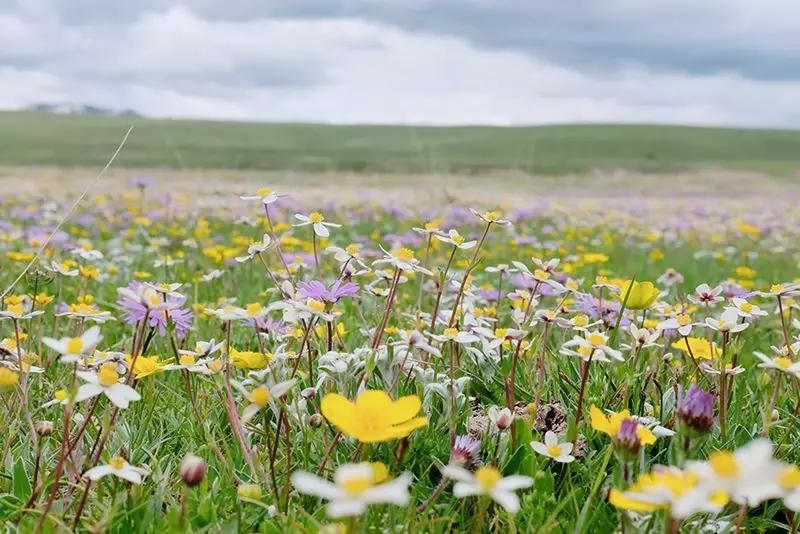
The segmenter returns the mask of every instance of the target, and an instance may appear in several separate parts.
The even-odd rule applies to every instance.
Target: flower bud
[[[182,480],[187,486],[192,487],[199,485],[204,480],[207,470],[207,465],[203,459],[190,453],[184,457],[180,467],[180,472]]]
[[[42,437],[46,437],[51,435],[54,430],[54,424],[50,421],[40,421],[36,423],[35,428],[37,434]]]
[[[779,420],[780,419],[780,415],[777,409],[773,409],[771,413],[771,420],[774,422]]]
[[[624,419],[621,423],[620,428],[616,435],[612,437],[614,445],[621,451],[629,453],[633,455],[637,454],[641,447],[640,439],[637,433],[638,423],[632,419]]]
[[[324,420],[322,415],[318,413],[313,413],[308,419],[308,424],[313,428],[317,428],[321,426]]]
[[[714,418],[715,396],[692,384],[678,405],[677,414],[682,423],[691,430],[698,433],[705,433],[710,431],[714,424]]]
[[[303,389],[301,392],[301,396],[307,399],[313,399],[316,393],[315,388],[311,387],[310,387]]]

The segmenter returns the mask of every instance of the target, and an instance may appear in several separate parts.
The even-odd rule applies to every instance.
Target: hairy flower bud
[[[616,435],[612,438],[615,446],[622,452],[630,453],[632,455],[637,454],[641,447],[641,442],[637,430],[639,425],[634,419],[626,419],[621,422],[619,430]]]
[[[203,459],[190,453],[184,457],[180,467],[181,478],[186,485],[192,487],[199,485],[204,480],[207,470],[207,464]]]
[[[715,396],[692,384],[678,405],[677,414],[682,423],[691,430],[698,433],[705,433],[710,431],[714,424],[714,418]]]
[[[40,421],[36,423],[35,428],[37,434],[42,437],[46,437],[51,435],[54,430],[54,424],[50,421]]]

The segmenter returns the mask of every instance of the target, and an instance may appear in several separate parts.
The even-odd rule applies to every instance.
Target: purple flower
[[[314,280],[312,281],[299,283],[297,287],[299,292],[303,298],[330,302],[333,303],[344,297],[356,297],[359,293],[359,286],[352,282],[344,282],[337,280],[328,290],[322,281]]]
[[[704,433],[710,431],[714,424],[715,395],[714,395],[703,390],[694,384],[692,384],[678,405],[677,414],[681,421],[692,430],[700,433]]]
[[[469,435],[457,436],[451,451],[450,459],[450,463],[460,466],[471,466],[481,464],[479,457],[481,446],[481,441],[476,439]]]
[[[639,424],[634,420],[629,418],[623,420],[617,433],[613,438],[614,445],[621,451],[635,455],[641,447],[641,443],[637,431]]]
[[[160,336],[165,337],[167,333],[167,327],[169,320],[174,324],[178,337],[182,339],[190,329],[192,324],[193,315],[191,311],[182,308],[187,298],[182,295],[174,296],[169,294],[166,301],[170,308],[159,310],[153,310],[149,313],[148,322],[151,327],[158,327]],[[139,302],[122,296],[116,303],[124,310],[124,321],[130,324],[135,324],[144,319],[147,314],[147,309]],[[132,291],[136,292],[141,283],[133,280],[128,286]]]

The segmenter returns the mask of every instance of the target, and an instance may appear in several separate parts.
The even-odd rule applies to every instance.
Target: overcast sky
[[[161,0],[0,0],[0,108],[17,108],[41,102],[71,102],[132,109],[150,116],[225,118],[255,120],[396,123],[462,123],[529,124],[565,122],[658,122],[757,126],[800,127],[800,0],[200,0],[180,2]]]

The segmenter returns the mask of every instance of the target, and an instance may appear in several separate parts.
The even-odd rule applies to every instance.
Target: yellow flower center
[[[465,242],[465,238],[459,234],[455,234],[451,239],[456,245],[460,245],[464,243]]]
[[[484,489],[489,490],[493,489],[502,478],[502,477],[498,469],[492,466],[482,466],[475,473],[475,477],[478,482]]]
[[[589,356],[594,352],[594,349],[590,347],[584,346],[579,346],[578,348],[578,352],[580,355],[588,357]]]
[[[347,494],[355,497],[360,495],[365,491],[374,485],[374,480],[366,477],[351,477],[344,479],[341,483],[341,487]]]
[[[534,272],[535,277],[542,280],[546,280],[550,278],[550,273],[541,269],[536,269]]]
[[[437,229],[437,224],[434,222],[427,222],[429,223],[425,223],[424,228],[429,231]]]
[[[374,483],[378,484],[383,482],[388,479],[389,473],[387,466],[381,462],[373,462],[370,464],[373,470],[374,479]]]
[[[685,326],[690,324],[691,322],[691,317],[687,314],[681,314],[677,316],[677,321],[681,326]]]
[[[589,324],[589,318],[586,314],[580,314],[573,317],[572,322],[575,326],[584,327]]]
[[[405,262],[409,262],[415,259],[414,253],[411,249],[405,248],[400,248],[394,252],[394,256],[398,259]]]
[[[67,399],[68,394],[66,390],[62,389],[58,390],[54,393],[54,399],[60,402],[62,402]]]
[[[753,309],[753,305],[752,304],[748,302],[744,302],[739,306],[740,310],[744,311],[745,312],[749,312]]]
[[[24,312],[24,308],[22,304],[13,304],[8,306],[8,310],[15,315],[19,316],[23,314]]]
[[[504,328],[496,328],[494,334],[496,339],[504,338],[508,335],[508,330]]]
[[[773,360],[773,361],[778,368],[785,370],[789,368],[792,364],[792,360],[788,358],[784,357],[778,357]]]
[[[785,288],[784,284],[775,284],[771,286],[770,291],[773,294],[777,294],[781,293],[784,289]]]
[[[98,372],[98,380],[100,384],[107,387],[117,383],[119,379],[119,376],[116,369],[116,364],[112,363],[104,363]]]
[[[360,249],[359,245],[355,244],[351,244],[346,247],[345,251],[348,255],[353,256],[357,255],[360,251]]]
[[[593,346],[597,347],[601,347],[606,345],[606,338],[602,335],[597,333],[593,333],[588,335],[586,339]]]
[[[779,481],[780,485],[786,488],[792,488],[800,486],[800,469],[795,466],[790,466],[782,472],[779,476]]]
[[[709,455],[709,463],[713,471],[719,476],[725,478],[729,478],[737,476],[740,469],[734,456],[733,453],[725,451],[715,451]]]
[[[259,303],[249,303],[251,304],[247,304],[246,308],[245,308],[248,315],[252,317],[258,315],[261,311],[263,306]]]
[[[197,362],[195,356],[191,355],[182,355],[179,360],[180,365],[188,367],[193,365]]]
[[[208,363],[207,367],[214,373],[219,373],[222,369],[223,365],[222,361],[218,358]]]
[[[83,340],[79,337],[75,337],[68,340],[66,344],[67,353],[72,354],[80,354],[83,348]]]
[[[115,456],[108,461],[108,465],[112,467],[112,468],[116,470],[122,470],[125,464],[125,459],[119,456]]]
[[[272,194],[272,189],[267,187],[262,187],[257,190],[257,195],[263,197],[270,195],[271,192]]]
[[[321,301],[314,299],[307,299],[307,305],[313,312],[320,313],[324,312],[325,308],[325,303]]]
[[[548,455],[552,457],[559,457],[561,454],[561,447],[558,445],[549,445],[547,451]]]
[[[499,220],[501,216],[501,212],[497,211],[490,211],[486,213],[486,218],[488,221],[495,222]]]
[[[446,337],[455,338],[458,334],[459,333],[457,328],[447,328],[444,330],[444,334]]]
[[[251,391],[251,398],[252,402],[260,407],[265,407],[268,403],[271,397],[270,393],[268,389],[264,387],[257,387]]]
[[[313,212],[309,214],[309,219],[314,223],[319,223],[323,221],[324,217],[321,213],[317,212]]]

